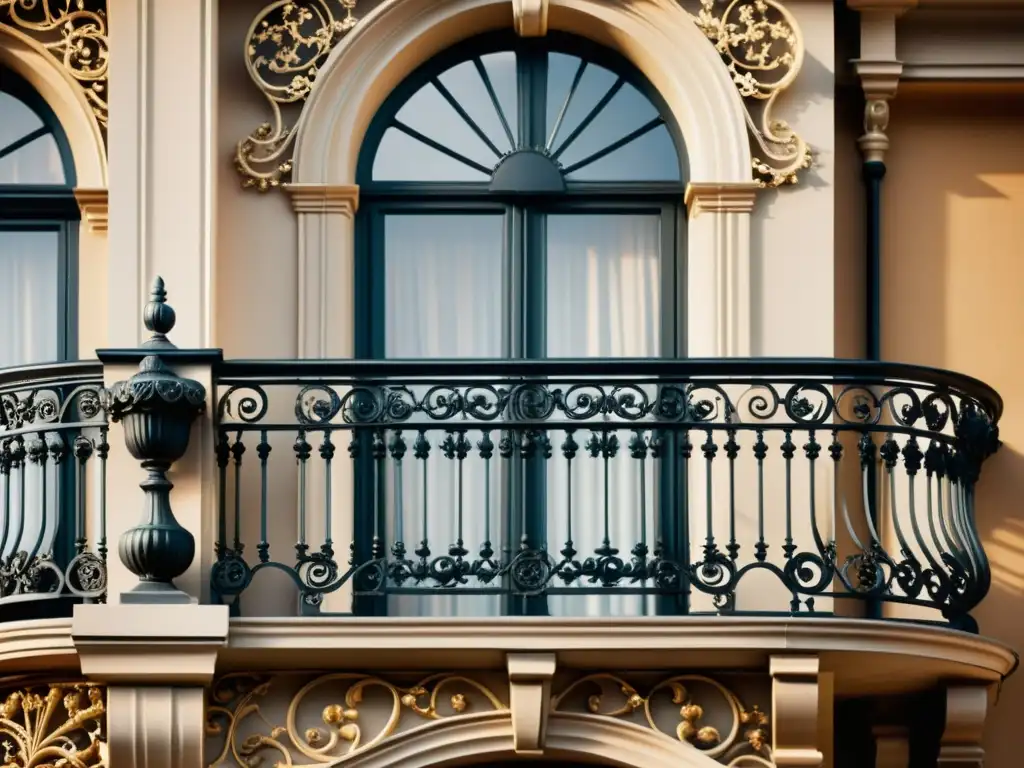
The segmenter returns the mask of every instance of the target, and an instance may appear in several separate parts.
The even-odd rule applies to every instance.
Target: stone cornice
[[[685,200],[691,219],[703,212],[720,213],[749,213],[753,210],[760,187],[755,183],[734,183],[728,184],[692,182],[687,185]]]
[[[785,653],[820,654],[823,672],[835,672],[837,692],[910,689],[938,676],[992,683],[1014,672],[1018,659],[1011,649],[995,641],[939,627],[892,622],[848,619],[703,617],[641,619],[519,619],[503,622],[421,618],[346,618],[232,619],[227,647],[220,652],[218,665],[227,670],[265,665],[276,669],[326,667],[343,652],[348,664],[394,669],[408,663],[412,653],[418,669],[485,666],[502,667],[507,653],[556,653],[560,666],[615,666],[627,651],[633,666],[663,669],[672,666],[734,668],[766,668],[770,656]]]
[[[71,634],[71,619],[54,619],[0,623],[0,675],[25,673],[29,664],[33,667],[45,667],[50,670],[61,669],[78,669],[78,660]]]
[[[358,209],[359,199],[359,185],[333,185],[323,184],[298,183],[281,185],[291,198],[294,210],[298,213],[338,213],[352,217]]]
[[[89,189],[79,188],[74,190],[74,194],[79,206],[83,220],[87,223],[90,232],[96,233],[108,231],[109,221],[108,189]]]

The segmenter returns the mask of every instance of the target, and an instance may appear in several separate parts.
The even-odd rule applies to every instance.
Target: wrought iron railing
[[[0,371],[0,618],[6,620],[70,615],[71,603],[103,600],[106,588],[106,497],[107,421],[101,406],[102,366],[93,361],[16,368]]]
[[[872,606],[915,606],[907,616],[974,629],[969,613],[989,589],[989,566],[974,524],[974,489],[983,460],[997,448],[1001,399],[991,388],[970,377],[919,367],[856,360],[480,361],[377,361],[229,362],[220,369],[218,387],[219,538],[211,588],[236,611],[263,601],[260,589],[246,591],[262,571],[283,571],[295,585],[303,612],[461,614],[829,613],[841,610],[837,599],[854,598]]]

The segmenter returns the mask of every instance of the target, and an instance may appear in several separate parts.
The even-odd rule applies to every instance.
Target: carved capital
[[[293,207],[296,213],[318,213],[322,214],[333,213],[353,217],[358,209],[359,199],[359,185],[297,184],[284,184],[284,189],[291,196]]]
[[[516,33],[522,37],[542,37],[546,35],[548,27],[548,18],[549,0],[513,0],[514,26]]]
[[[987,713],[989,696],[987,688],[982,686],[949,686],[946,691],[946,704],[945,725],[940,744],[940,750],[937,764],[938,768],[984,768],[984,750],[982,746],[982,740]]]
[[[775,764],[780,768],[791,767],[814,767],[823,765],[823,755],[819,741],[819,659],[815,656],[773,656],[770,660],[770,673],[773,679],[772,708],[773,739]]]
[[[81,212],[82,219],[86,222],[90,232],[94,233],[107,232],[109,220],[108,201],[108,191],[104,189],[76,189],[74,193]]]
[[[760,186],[756,183],[729,183],[725,184],[692,182],[687,185],[685,201],[691,219],[703,212],[716,213],[752,213]]]
[[[556,656],[550,653],[513,653],[508,655],[507,661],[510,689],[510,704],[513,733],[513,749],[521,754],[543,754],[548,718],[551,705],[551,683],[556,667]]]

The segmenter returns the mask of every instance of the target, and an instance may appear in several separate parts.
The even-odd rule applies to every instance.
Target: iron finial
[[[176,320],[175,310],[166,301],[167,294],[162,277],[156,276],[153,282],[151,292],[150,301],[145,305],[143,318],[145,326],[152,334],[150,338],[144,342],[142,346],[148,348],[175,349],[175,345],[167,339],[167,335],[174,327]]]

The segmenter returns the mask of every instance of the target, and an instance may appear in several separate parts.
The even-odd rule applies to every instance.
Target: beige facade
[[[0,374],[0,678],[0,738],[10,765],[144,767],[586,764],[652,766],[1014,766],[1024,587],[1024,527],[1016,522],[1018,441],[1024,440],[1015,350],[1024,195],[1024,4],[1013,0],[490,0],[0,0],[0,269],[9,306],[34,312],[35,283],[2,261],[22,258],[17,234],[53,229],[67,237],[56,273],[69,292],[60,365],[25,353]],[[31,182],[32,130],[64,152],[65,184]],[[13,338],[37,316],[11,319]],[[22,111],[45,127],[19,129]]]

